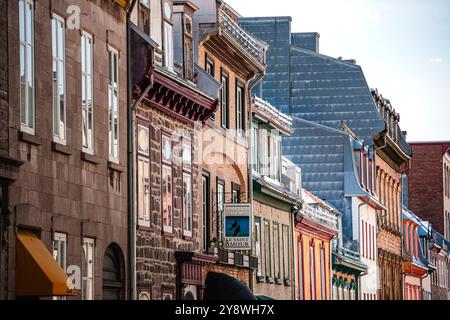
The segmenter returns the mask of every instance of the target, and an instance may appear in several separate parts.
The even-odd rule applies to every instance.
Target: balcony
[[[199,23],[199,40],[207,50],[214,54],[220,59],[226,61],[232,67],[241,71],[244,77],[249,80],[258,74],[264,74],[266,67],[266,51],[268,46],[263,42],[255,38],[240,27],[237,22],[222,9],[218,7],[217,12],[217,17],[214,21]]]
[[[240,27],[224,10],[220,10],[219,15],[219,23],[227,36],[233,39],[242,46],[247,53],[262,64],[265,64],[265,54],[266,46],[262,42],[257,40],[251,35]]]
[[[314,221],[335,231],[338,231],[338,217],[334,214],[325,212],[325,211],[320,210],[316,209],[311,206],[307,204],[305,204],[302,209],[301,214],[304,218]]]
[[[254,103],[252,108],[255,115],[265,121],[270,121],[272,125],[281,131],[285,134],[290,135],[293,131],[292,127],[293,121],[291,117],[283,113],[278,110],[268,102],[254,95]]]

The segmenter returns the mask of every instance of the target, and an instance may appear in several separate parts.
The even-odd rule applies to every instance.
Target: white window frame
[[[174,55],[173,34],[173,27],[169,22],[165,21],[163,23],[164,27],[163,28],[163,36],[164,44],[163,42],[164,49],[163,47],[164,55],[164,67],[168,69],[169,71],[174,72]]]
[[[237,136],[242,137],[244,136],[243,120],[244,108],[244,89],[242,85],[237,84],[236,87],[236,132]]]
[[[82,282],[82,300],[94,300],[95,288],[95,240],[91,238],[83,238],[83,246],[82,251],[83,249],[82,258],[88,253],[87,257],[89,257],[89,246],[92,250],[92,262],[87,264],[91,267],[91,272],[87,271],[87,276],[83,267]],[[90,283],[90,296],[88,297],[85,296],[85,283]],[[84,264],[83,265],[84,268]]]
[[[258,263],[257,276],[262,276],[262,261],[261,232],[261,220],[259,217],[255,217],[254,221],[255,229],[255,252],[258,259]]]
[[[82,62],[81,66],[82,76],[82,136],[83,152],[94,154],[94,110],[93,79],[94,53],[93,55],[94,43],[93,36],[87,32],[82,31],[81,40],[81,60]],[[89,95],[88,90],[89,89],[88,82],[90,82],[90,90],[91,105],[89,107],[86,101]],[[90,136],[85,130],[90,127],[91,128],[91,132]],[[87,65],[88,56],[90,60],[90,70]],[[90,51],[86,47],[90,39]],[[84,125],[85,124],[84,119],[86,119],[86,129]]]
[[[20,51],[19,53],[20,57],[20,74],[22,69],[24,70],[24,77],[25,81],[24,88],[24,97],[22,94],[22,80],[19,73],[19,80],[20,88],[19,92],[20,106],[20,114],[21,131],[25,132],[32,135],[35,135],[35,77],[34,54],[34,0],[19,0],[19,29]],[[24,20],[21,19],[21,12],[20,10],[22,4],[23,6],[23,16]],[[30,15],[27,14],[27,6],[31,6]],[[31,82],[31,95],[28,89],[28,83]],[[22,59],[22,50],[23,52],[23,62]],[[27,26],[29,23],[29,31]]]
[[[221,105],[221,124],[222,128],[227,129],[229,129],[229,101],[230,81],[229,74],[222,70],[221,75],[221,81],[222,87],[220,91],[221,99],[220,103]]]
[[[120,102],[119,93],[119,52],[114,48],[108,45],[109,72],[108,89],[108,111],[109,133],[109,160],[112,162],[119,163],[119,158],[120,134],[119,136],[120,128],[120,111],[119,100]],[[117,118],[117,126],[114,126],[114,118]],[[116,101],[113,101],[115,95],[116,97]],[[116,61],[116,65],[114,65],[114,61]]]
[[[258,155],[259,147],[258,142],[259,144],[258,133],[258,126],[256,123],[252,123],[251,135],[251,139],[252,163],[252,168],[253,172],[258,173],[259,173],[259,164]]]
[[[66,120],[67,116],[67,110],[66,106],[67,102],[66,88],[65,59],[65,19],[54,13],[52,15],[52,85],[53,83],[53,70],[56,64],[56,83],[57,92],[55,92],[55,87],[53,87],[52,94],[53,116],[53,140],[58,143],[66,145],[67,141],[67,124]],[[62,89],[63,102],[62,100],[63,108],[63,114],[61,114],[61,98],[59,92]],[[56,23],[56,36],[54,33],[54,23]],[[60,24],[62,24],[62,30],[60,34]],[[62,48],[62,52],[59,52],[59,48]],[[56,38],[56,44],[54,41]]]
[[[192,174],[184,171],[183,176],[183,235],[187,237],[192,237],[193,235],[193,179]],[[188,195],[186,190],[185,185],[189,185],[189,193]],[[184,182],[189,179],[188,183]]]
[[[139,156],[138,159],[138,224],[141,226],[150,227],[150,176],[151,165],[149,159],[141,156]],[[148,177],[144,176],[144,172],[141,172],[141,163],[143,164],[143,168],[145,171],[145,166],[147,166],[148,173]],[[142,198],[144,201],[141,205],[140,201],[141,192],[143,192]]]
[[[53,244],[52,242],[53,250],[53,256],[55,260],[58,264],[63,270],[65,272],[66,272],[67,264],[67,235],[64,233],[55,232],[53,236]],[[52,299],[57,300],[65,300],[65,297],[55,297]],[[64,253],[62,256],[60,251],[61,247],[60,245],[62,245]],[[62,258],[61,262],[58,260],[58,256]],[[55,245],[57,245],[56,251],[55,253]]]

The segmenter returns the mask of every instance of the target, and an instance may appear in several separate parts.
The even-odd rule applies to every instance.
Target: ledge
[[[116,171],[121,173],[125,171],[123,167],[119,164],[109,161],[108,162],[108,168],[111,170]]]
[[[70,156],[71,154],[72,156],[71,148],[66,145],[65,145],[52,141],[51,144],[51,149],[56,152],[66,155]]]
[[[19,140],[25,142],[29,143],[33,145],[39,146],[42,144],[41,139],[35,136],[22,131],[19,131],[18,136]]]
[[[100,163],[99,159],[96,157],[83,151],[81,151],[81,159],[84,161],[97,165]]]
[[[264,283],[265,281],[265,277],[263,276],[257,276],[256,279],[257,283]]]

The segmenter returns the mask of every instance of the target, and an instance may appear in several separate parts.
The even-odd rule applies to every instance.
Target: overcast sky
[[[379,89],[383,96],[389,99],[401,117],[400,125],[403,130],[408,132],[408,141],[450,140],[450,0],[274,0],[225,0],[243,16],[292,16],[292,32],[320,32],[320,53],[334,57],[341,56],[345,59],[356,59],[357,63],[362,66],[370,87]]]

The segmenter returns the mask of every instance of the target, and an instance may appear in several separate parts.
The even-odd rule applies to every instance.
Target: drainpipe
[[[247,98],[248,102],[248,118],[249,128],[247,131],[247,136],[250,138],[247,138],[248,144],[248,169],[247,167],[248,173],[248,200],[250,204],[250,208],[252,216],[252,227],[253,225],[253,190],[252,167],[251,139],[252,121],[252,108],[253,102],[252,95],[252,91],[262,80],[264,78],[265,72],[260,73],[255,75],[255,80],[253,84],[249,85],[248,90]],[[254,291],[254,283],[253,278],[254,271],[250,269],[249,286],[252,292]]]
[[[134,111],[131,105],[132,96],[131,69],[131,60],[130,56],[131,50],[131,27],[130,29],[131,16],[137,0],[132,0],[132,1],[126,13],[127,50],[127,129],[127,171],[128,175],[127,179],[128,207],[128,267],[129,289],[128,300],[136,300],[137,295],[136,290],[136,228],[135,205],[134,199],[135,195],[134,184],[134,159],[134,120],[135,116]]]

